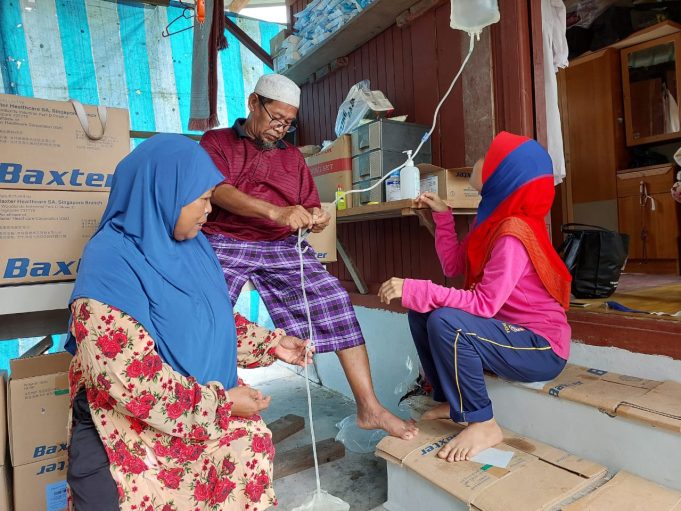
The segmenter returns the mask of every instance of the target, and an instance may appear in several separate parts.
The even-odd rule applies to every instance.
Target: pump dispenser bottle
[[[412,151],[408,150],[403,152],[407,154],[407,163],[400,171],[400,181],[401,199],[416,199],[420,194],[420,171],[414,164],[412,157]]]

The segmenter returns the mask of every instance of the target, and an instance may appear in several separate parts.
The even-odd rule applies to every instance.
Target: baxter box
[[[333,262],[337,262],[336,237],[336,210],[333,204],[329,203],[322,203],[322,208],[330,214],[331,218],[329,225],[320,233],[311,233],[308,238],[308,241],[316,253],[318,260],[323,263]]]
[[[83,248],[98,226],[109,196],[108,192],[86,192],[0,189],[0,284],[12,284],[71,280],[75,279]]]
[[[102,131],[96,107],[84,106],[85,113],[83,122],[80,121],[71,103],[0,94],[0,188],[40,190],[55,190],[104,191],[110,188],[112,175],[116,166],[129,152],[130,148],[128,111],[123,109],[106,108],[106,128],[101,139],[93,140],[86,135],[86,131],[96,136]]]
[[[61,511],[67,509],[67,465],[68,459],[67,455],[62,455],[56,458],[31,463],[14,468],[13,486],[14,490],[14,511]]]
[[[352,170],[351,139],[350,135],[343,135],[334,141],[331,145],[314,155],[306,158],[306,162],[312,174],[322,202],[333,202],[339,185],[342,191],[348,191],[352,189]],[[346,208],[352,207],[353,201],[353,195],[346,195]]]
[[[481,201],[481,197],[478,191],[470,185],[469,181],[473,169],[469,167],[462,168],[446,169],[430,164],[418,164],[421,180],[420,184],[421,192],[432,192],[437,194],[441,198],[447,202],[449,206],[455,209],[476,209]]]
[[[8,403],[8,423],[11,460],[16,472],[17,467],[38,462],[42,463],[67,455],[67,424],[69,413],[69,393],[68,372],[71,354],[64,352],[53,354],[22,359],[10,360],[10,376],[7,399]]]

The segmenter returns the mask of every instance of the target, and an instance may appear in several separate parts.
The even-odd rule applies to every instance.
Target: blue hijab
[[[117,308],[131,316],[147,330],[155,342],[157,352],[174,370],[186,376],[193,376],[200,383],[217,380],[227,388],[236,386],[236,332],[226,283],[216,256],[202,232],[194,239],[175,241],[173,232],[182,207],[194,201],[223,180],[208,154],[196,143],[181,135],[159,134],[144,142],[118,164],[114,175],[109,200],[98,229],[85,248],[70,303],[81,297],[94,299]],[[67,343],[67,350],[75,354],[75,340],[72,336]]]

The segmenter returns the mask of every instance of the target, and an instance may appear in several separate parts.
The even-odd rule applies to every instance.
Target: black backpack
[[[621,272],[625,265],[628,257],[629,235],[611,231],[602,227],[574,223],[562,225],[561,230],[566,237],[558,252],[565,263],[573,279],[571,291],[575,297],[587,299],[592,298],[605,298],[611,296],[616,290]]]

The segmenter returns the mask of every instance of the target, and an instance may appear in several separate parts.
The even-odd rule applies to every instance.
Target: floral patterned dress
[[[80,389],[85,389],[92,417],[109,458],[111,472],[119,492],[121,511],[170,511],[237,510],[260,511],[276,504],[272,483],[272,465],[274,450],[270,432],[259,416],[245,418],[232,416],[229,394],[220,383],[198,384],[193,378],[182,376],[162,361],[156,352],[154,341],[141,325],[124,312],[92,299],[78,299],[73,303],[71,330],[79,347],[70,367],[70,392],[72,401]],[[274,350],[285,333],[280,330],[270,332],[235,314],[237,328],[238,364],[241,368],[270,365],[274,360]]]

